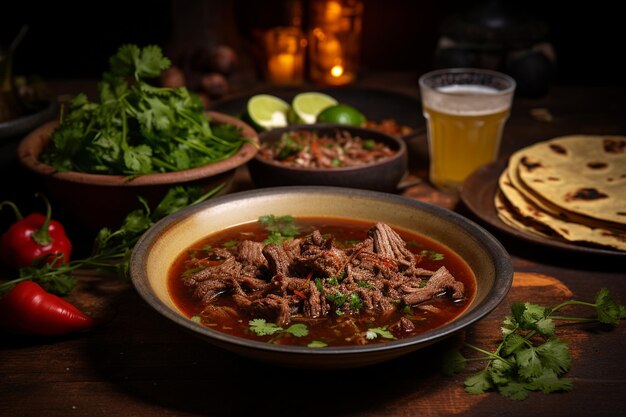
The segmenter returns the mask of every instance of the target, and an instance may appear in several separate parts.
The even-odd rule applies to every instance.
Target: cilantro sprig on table
[[[184,88],[164,88],[151,85],[147,80],[158,76],[171,65],[170,60],[162,55],[161,49],[154,45],[141,48],[135,45],[123,45],[111,59],[109,72],[104,73],[98,89],[98,102],[90,102],[85,94],[80,94],[73,99],[61,115],[60,125],[53,133],[51,141],[42,154],[41,159],[61,171],[73,171],[134,176],[151,173],[178,171],[226,159],[236,153],[247,140],[242,135],[240,128],[226,124],[211,124],[198,97]]]
[[[199,187],[191,186],[172,186],[152,212],[144,198],[138,197],[144,207],[128,213],[118,229],[102,228],[95,237],[93,250],[89,256],[79,259],[75,259],[66,264],[45,262],[45,259],[33,266],[19,269],[19,278],[0,283],[0,295],[6,293],[15,285],[20,282],[29,280],[39,283],[48,291],[56,294],[63,295],[70,293],[77,283],[73,273],[80,269],[89,269],[112,273],[121,278],[127,278],[129,273],[129,263],[132,249],[142,235],[158,221],[166,216],[190,205],[196,204],[214,196],[223,189],[224,183],[206,192]]]
[[[444,373],[449,375],[463,371],[469,361],[486,361],[487,365],[479,372],[465,379],[465,390],[469,393],[476,394],[496,390],[502,395],[517,400],[525,400],[530,392],[535,391],[546,393],[562,391],[570,391],[573,387],[571,380],[562,376],[570,370],[571,362],[567,343],[557,337],[555,321],[596,322],[611,326],[617,326],[621,319],[626,317],[626,308],[615,301],[606,288],[602,288],[598,293],[594,303],[574,300],[569,300],[550,308],[530,303],[514,303],[511,307],[511,315],[504,319],[502,329],[502,340],[495,351],[491,352],[469,343],[464,343],[464,346],[481,354],[481,356],[469,358],[462,355],[458,349],[448,352],[444,359]],[[556,315],[561,309],[575,305],[594,308],[597,316],[592,318]]]

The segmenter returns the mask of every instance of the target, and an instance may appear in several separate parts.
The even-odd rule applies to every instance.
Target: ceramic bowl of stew
[[[407,147],[403,139],[373,129],[336,124],[313,124],[311,125],[295,125],[263,132],[259,134],[260,150],[248,164],[251,177],[256,187],[267,187],[309,185],[346,187],[386,192],[398,192],[401,181],[407,173]]]
[[[466,218],[449,210],[395,194],[349,188],[317,186],[293,186],[264,188],[225,195],[188,207],[161,220],[142,237],[132,252],[130,268],[133,284],[143,300],[163,317],[205,341],[244,357],[286,367],[326,369],[353,368],[375,364],[409,354],[453,335],[480,320],[501,303],[511,287],[513,275],[511,259],[502,245],[484,229]]]

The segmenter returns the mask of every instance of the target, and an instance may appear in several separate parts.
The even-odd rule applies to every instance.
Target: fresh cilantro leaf
[[[363,302],[360,297],[357,293],[352,293],[348,296],[348,300],[350,307],[351,310],[356,311],[360,310],[364,308],[364,306]]]
[[[150,45],[142,48],[140,60],[136,64],[136,72],[139,78],[155,78],[159,76],[161,72],[169,68],[171,64],[170,60],[162,55],[161,49],[155,45]]]
[[[76,280],[69,270],[67,271],[59,270],[43,258],[35,262],[33,266],[19,269],[19,273],[20,279],[31,277],[35,277],[37,282],[47,291],[59,295],[66,295],[76,286]]]
[[[124,161],[125,165],[131,173],[146,174],[152,172],[152,149],[146,145],[141,145],[134,147],[130,147],[124,151]]]
[[[109,58],[110,72],[117,76],[124,77],[134,75],[135,71],[134,70],[139,59],[140,51],[138,45],[122,45],[118,50],[116,54]]]
[[[380,336],[386,339],[395,339],[395,336],[387,329],[387,325],[383,327],[369,328],[366,332],[365,336],[368,340],[372,340],[375,339]]]
[[[506,397],[510,398],[514,400],[523,400],[527,398],[529,394],[529,390],[527,389],[526,384],[518,382],[512,381],[504,385],[498,386],[498,392],[502,395]]]
[[[489,378],[489,373],[485,370],[480,372],[465,379],[464,383],[465,387],[465,391],[472,394],[477,394],[484,393],[493,388],[493,384],[491,382]]]
[[[153,223],[148,214],[143,210],[139,209],[133,211],[126,216],[123,223],[123,229],[125,234],[129,234],[134,235],[141,234],[153,225]]]
[[[424,255],[426,257],[430,260],[436,261],[440,261],[444,259],[445,257],[446,256],[442,253],[432,250],[427,250],[425,249],[420,251],[420,255]]]
[[[570,357],[567,343],[556,338],[552,338],[536,348],[536,352],[539,356],[544,368],[552,371],[559,375],[569,370],[571,365],[571,357]]]
[[[357,281],[357,286],[361,288],[365,288],[372,289],[376,287],[370,283],[369,283],[365,281]]]
[[[329,277],[324,280],[327,284],[335,286],[339,285],[339,283],[338,279],[333,277]]]
[[[304,337],[304,336],[308,335],[308,330],[305,324],[299,323],[289,326],[286,330],[285,328],[285,332],[292,334],[293,336],[300,337]]]
[[[254,319],[249,321],[250,330],[260,336],[271,335],[283,331],[283,329],[274,323],[267,323],[265,319]]]
[[[347,295],[342,293],[338,291],[339,292],[326,294],[326,299],[329,301],[338,309],[342,307],[346,301],[347,297]]]
[[[516,322],[513,316],[506,316],[502,323],[503,325],[501,329],[502,336],[506,336],[516,331],[518,327]],[[512,310],[515,305],[515,304],[511,307]]]
[[[527,385],[528,388],[534,391],[540,391],[544,393],[570,391],[574,388],[572,382],[569,378],[561,378],[553,371],[547,368],[542,374]]]
[[[517,349],[514,353],[519,370],[520,376],[529,379],[539,376],[543,373],[543,367],[535,348],[531,346],[524,346]]]
[[[290,215],[288,215],[277,217],[272,214],[259,217],[258,221],[270,234],[270,238],[274,239],[279,238],[282,240],[286,238],[293,238],[299,234],[299,228],[296,224],[295,219]]]
[[[267,323],[265,319],[254,319],[249,321],[249,329],[259,336],[275,335],[276,336],[267,342],[272,343],[278,338],[286,334],[290,334],[296,337],[303,337],[308,335],[308,330],[305,324],[299,323],[294,324],[285,329],[274,323]]]
[[[443,363],[442,370],[444,374],[449,376],[460,372],[464,370],[467,364],[467,359],[462,355],[458,349],[451,349],[446,352],[443,357]]]
[[[597,316],[600,322],[616,326],[620,319],[626,317],[626,311],[624,306],[618,304],[609,293],[606,288],[602,288],[598,293],[595,300]]]
[[[268,236],[263,242],[264,244],[268,244],[273,243],[278,245],[282,244],[283,240],[284,240],[282,235],[279,233],[273,232],[268,235]]]
[[[135,45],[130,44],[121,46],[116,54],[110,58],[109,62],[112,73],[118,76],[124,77],[133,75],[136,79],[145,78],[154,78],[159,76],[161,72],[170,67],[170,60],[162,56],[161,49],[157,46],[148,46],[142,49]]]
[[[527,303],[523,304],[515,303],[511,309],[515,320],[521,329],[531,329],[536,331],[545,336],[550,336],[554,335],[554,323],[548,317],[551,311],[544,307],[535,304]]]
[[[225,184],[221,184],[207,191],[197,186],[175,186],[170,188],[156,207],[151,217],[153,221],[155,221],[174,213],[188,206],[198,203],[214,196],[224,189]]]
[[[514,370],[510,364],[501,358],[494,358],[487,367],[491,381],[496,385],[504,385],[508,383],[511,379],[511,375]]]
[[[527,342],[525,338],[519,334],[513,333],[509,337],[505,338],[503,342],[501,351],[503,355],[508,355],[514,352],[524,346]]]

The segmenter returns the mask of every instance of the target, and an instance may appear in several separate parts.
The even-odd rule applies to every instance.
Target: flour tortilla
[[[554,237],[540,230],[536,226],[534,223],[528,221],[528,219],[524,219],[510,207],[510,205],[506,198],[500,190],[498,190],[494,198],[494,203],[496,208],[496,212],[499,219],[510,227],[517,230],[543,238],[554,238]]]
[[[626,251],[626,232],[613,229],[592,227],[585,224],[570,221],[554,216],[550,213],[546,212],[529,200],[515,188],[509,176],[509,171],[505,169],[499,179],[499,192],[496,196],[495,203],[498,215],[504,222],[517,229],[537,235],[542,235],[549,238],[555,235],[566,241],[603,246]]]
[[[525,187],[542,200],[568,213],[612,223],[617,227],[626,226],[626,136],[573,135],[559,137],[545,142],[541,142],[521,150],[517,156],[517,175]]]
[[[594,218],[566,210],[532,191],[520,178],[519,172],[522,166],[522,159],[526,154],[526,148],[513,153],[510,157],[507,168],[508,179],[517,192],[521,194],[523,198],[539,208],[538,209],[551,215],[557,218],[572,222],[585,224],[592,227],[603,228],[615,228],[626,232],[626,226],[607,221]],[[525,163],[530,163],[526,159]]]

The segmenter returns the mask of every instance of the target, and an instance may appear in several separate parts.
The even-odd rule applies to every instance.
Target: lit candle
[[[336,78],[340,77],[343,73],[344,71],[342,66],[340,65],[336,65],[331,68],[331,75]]]
[[[304,49],[306,42],[303,38],[301,31],[297,28],[289,27],[277,27],[268,31],[265,36],[265,45],[267,57],[267,78],[269,82],[276,84],[289,85],[293,85],[301,83],[303,78]]]
[[[326,36],[323,41],[319,42],[318,47],[318,62],[320,67],[325,71],[330,70],[340,62],[342,58],[342,48],[340,42],[334,37]]]
[[[352,82],[356,77],[360,47],[361,22],[363,7],[362,1],[356,0],[311,0],[310,6],[311,10],[310,23],[312,28],[309,34],[309,75],[311,80],[318,83],[332,85],[343,85]]]
[[[277,84],[289,84],[294,82],[296,77],[296,58],[294,55],[287,53],[281,53],[268,58],[268,73],[270,81]]]

